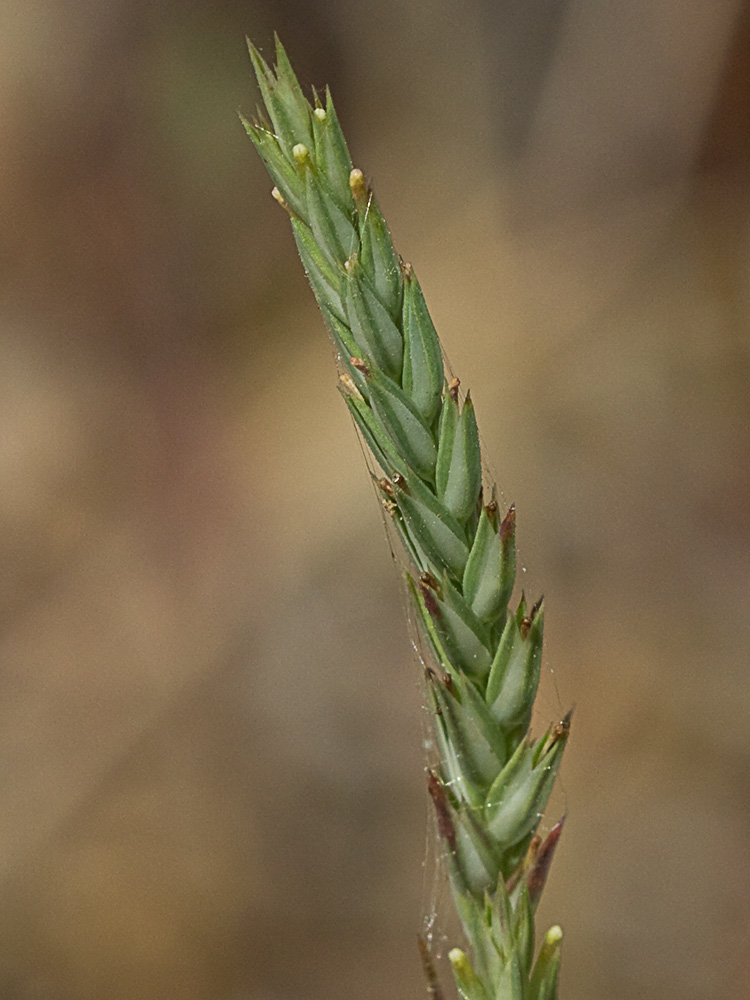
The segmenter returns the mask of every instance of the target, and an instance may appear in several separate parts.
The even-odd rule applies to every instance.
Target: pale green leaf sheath
[[[407,580],[430,663],[426,676],[441,764],[428,778],[453,892],[469,948],[449,953],[459,993],[468,1000],[552,1000],[556,997],[561,931],[554,926],[535,949],[534,915],[562,827],[558,822],[544,840],[536,833],[560,763],[569,728],[567,718],[534,742],[528,730],[540,675],[544,611],[541,601],[528,608],[522,595],[517,608],[509,607],[515,580],[515,508],[501,517],[494,499],[484,504],[481,454],[473,404],[469,396],[462,400],[457,379],[446,383],[440,344],[414,271],[395,252],[387,226],[361,171],[354,168],[329,92],[308,102],[300,87],[279,41],[273,70],[251,44],[250,53],[265,107],[256,120],[242,122],[274,181],[273,195],[289,214],[300,257],[340,358],[340,384],[348,408],[382,474],[377,486],[402,542],[410,568]]]

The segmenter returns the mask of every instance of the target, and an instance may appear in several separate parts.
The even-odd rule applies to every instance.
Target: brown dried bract
[[[439,835],[448,845],[453,854],[456,850],[456,834],[445,789],[437,774],[431,770],[428,777],[428,787],[436,812]]]
[[[366,379],[371,378],[371,372],[368,366],[361,358],[351,357],[350,362],[352,366],[363,374]]]
[[[395,499],[395,495],[392,482],[387,477],[383,477],[377,480],[377,484],[380,490],[391,499]]]
[[[532,904],[536,904],[541,896],[547,879],[552,861],[565,821],[565,815],[555,825],[542,844],[540,836],[533,839],[537,842],[526,879],[530,897]]]
[[[502,543],[506,543],[512,539],[515,531],[516,515],[516,509],[515,504],[511,504],[509,509],[501,523],[499,532],[500,538]]]
[[[441,618],[441,612],[434,590],[424,582],[420,581],[420,590],[425,607],[431,618],[436,620]]]
[[[439,582],[433,574],[427,571],[421,572],[419,577],[420,583],[429,587],[437,593],[440,593],[441,589]]]
[[[432,1000],[444,1000],[444,996],[429,950],[427,943],[422,935],[418,935],[418,945],[423,969],[427,983],[427,991]]]

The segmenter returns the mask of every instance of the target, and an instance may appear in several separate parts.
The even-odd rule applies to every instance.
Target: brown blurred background
[[[243,37],[247,32],[268,54],[276,28],[306,83],[331,83],[356,162],[371,176],[401,252],[416,265],[453,366],[476,400],[489,461],[516,505],[528,588],[549,598],[548,647],[540,726],[576,702],[575,727],[553,811],[570,817],[540,918],[566,927],[562,1000],[693,1000],[745,994],[750,973],[750,781],[750,460],[750,287],[750,16],[740,0],[499,0],[331,1],[145,0],[10,1],[0,20],[0,559],[0,996],[5,1000],[376,1000],[424,996],[415,942],[433,893],[425,852],[421,691],[403,620],[401,595],[355,435],[337,395],[330,350],[268,180],[234,114],[256,104]]]

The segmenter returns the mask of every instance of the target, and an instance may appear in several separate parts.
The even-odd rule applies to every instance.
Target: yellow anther
[[[360,204],[365,204],[368,197],[367,189],[363,174],[360,169],[356,168],[350,172],[349,181],[351,191],[356,202]]]

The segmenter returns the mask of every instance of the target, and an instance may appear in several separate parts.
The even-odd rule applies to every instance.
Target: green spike
[[[540,670],[543,618],[540,604],[529,610],[523,594],[515,611],[508,610],[515,581],[515,509],[511,508],[499,526],[495,500],[482,509],[482,462],[472,400],[460,404],[456,378],[446,388],[442,351],[417,279],[396,254],[388,227],[361,170],[355,169],[329,92],[306,99],[279,40],[273,70],[251,44],[250,54],[265,106],[253,123],[242,121],[275,184],[274,195],[290,216],[299,252],[339,357],[339,384],[355,424],[386,478],[376,480],[381,499],[403,544],[405,571],[426,658],[441,778],[431,771],[430,786],[454,897],[471,950],[471,960],[455,949],[451,960],[463,1000],[556,1000],[559,940],[547,939],[533,968],[533,917],[559,834],[559,824],[540,846],[533,835],[559,765],[568,732],[568,719],[534,743],[528,728]]]

